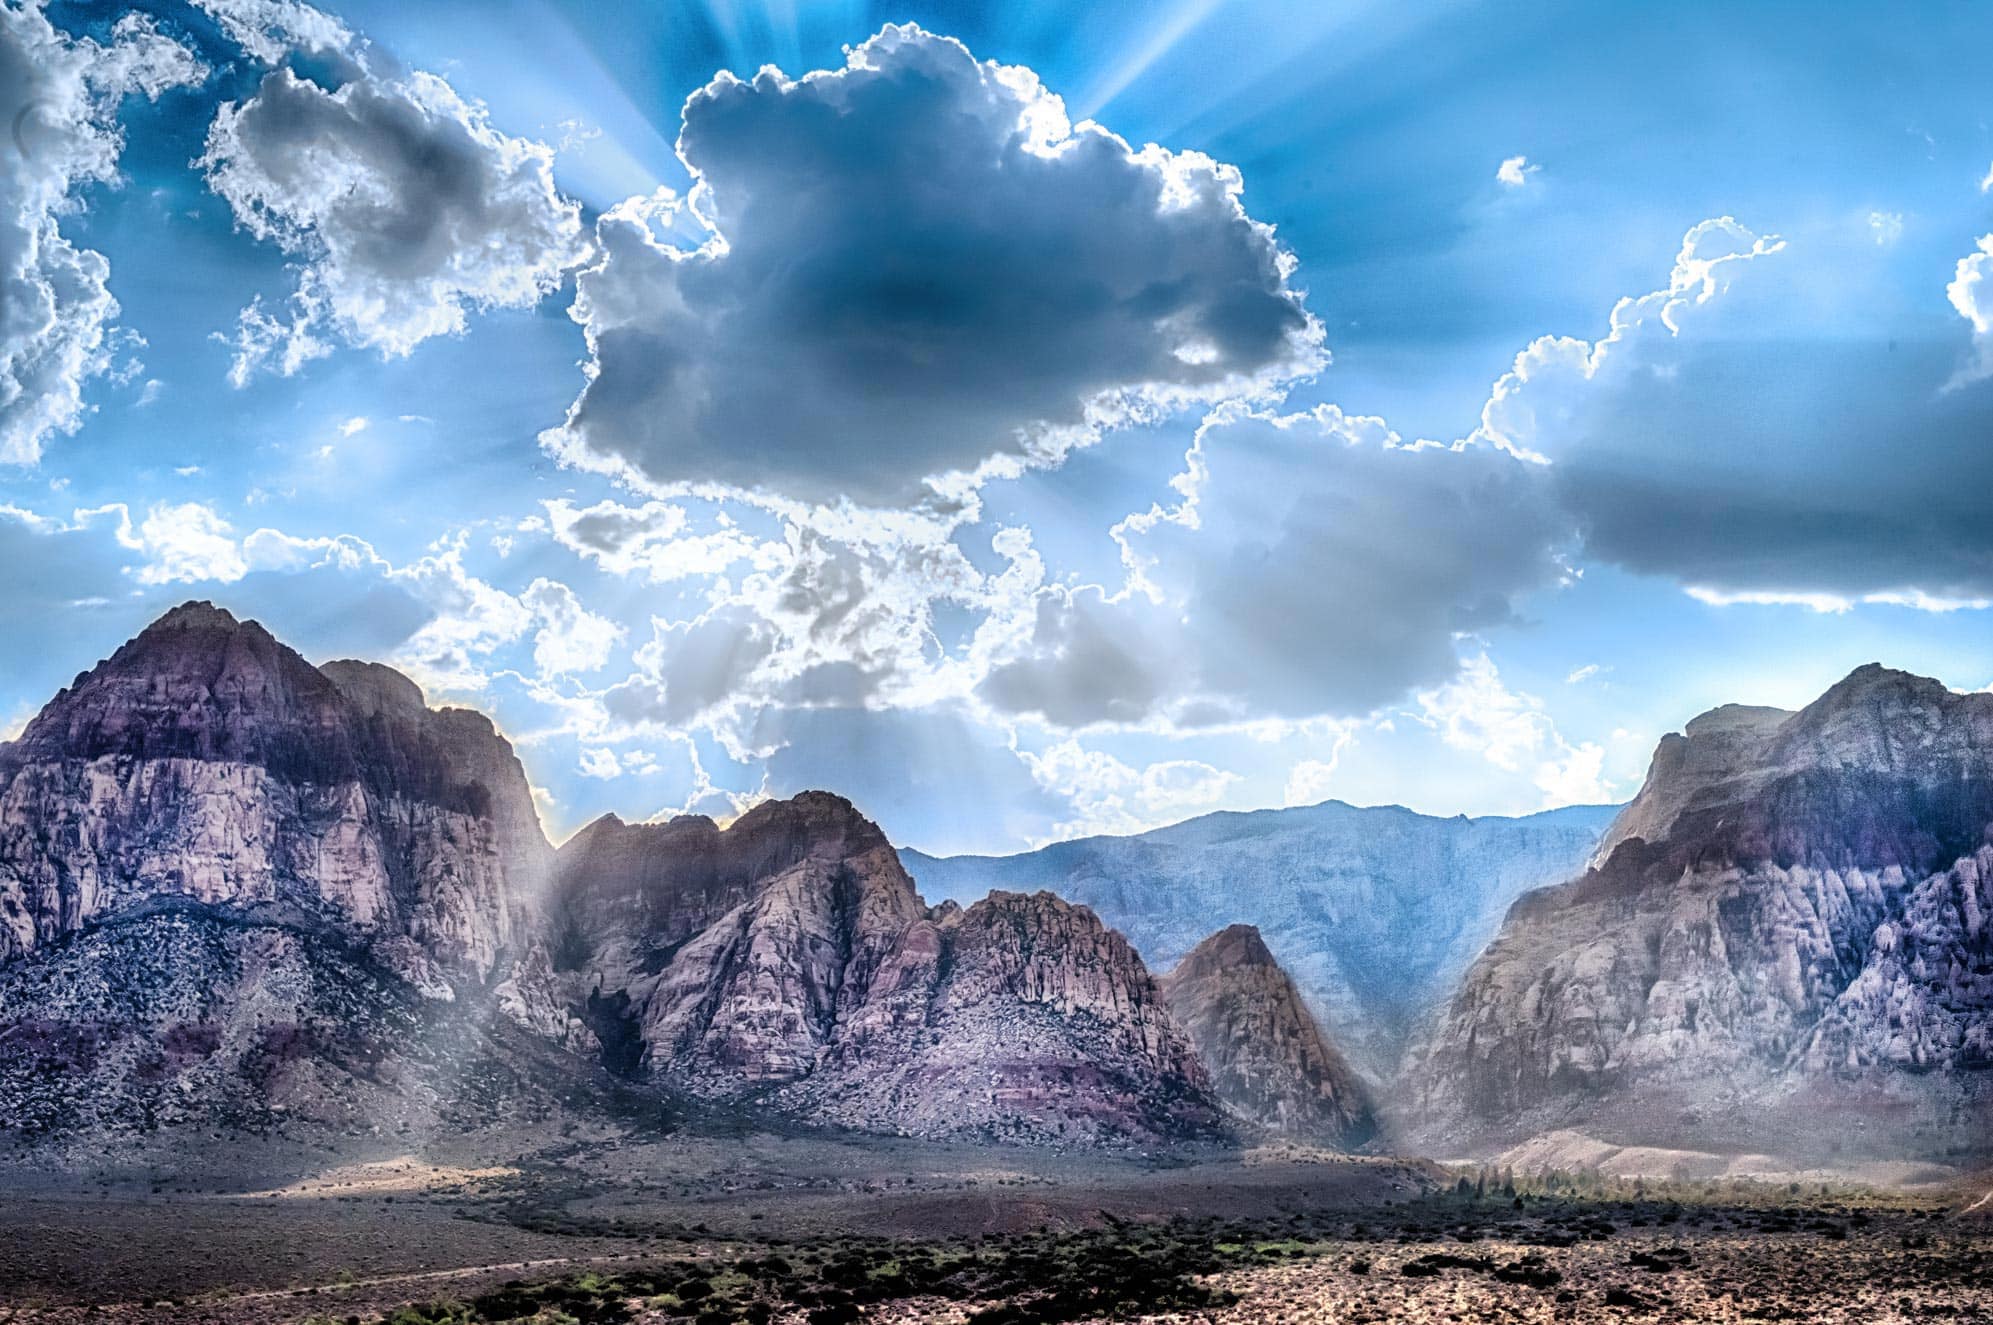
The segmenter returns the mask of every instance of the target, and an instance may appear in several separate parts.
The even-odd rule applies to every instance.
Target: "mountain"
[[[1359,808],[1333,801],[1311,807],[1210,815],[1136,836],[1079,838],[1015,856],[934,858],[908,849],[901,856],[928,896],[968,903],[994,889],[1028,891],[1043,888],[1091,908],[1130,939],[1157,970],[1175,966],[1218,925],[1236,922],[1256,927],[1334,1040],[1372,1078],[1388,1078],[1419,1019],[1449,994],[1469,961],[1494,933],[1508,904],[1529,889],[1566,879],[1583,866],[1616,807],[1573,807],[1520,818],[1434,818],[1397,807]]]
[[[1956,694],[1935,681],[1872,665],[1860,668],[1799,713],[1727,706],[1661,741],[1644,788],[1605,837],[1601,859],[1574,880],[1521,898],[1450,1004],[1411,1073],[1434,1138],[1500,1138],[1575,1126],[1619,1144],[1759,1145],[1782,1152],[1984,1152],[1993,1084],[1993,694]]]
[[[206,1119],[262,1128],[286,1120],[344,1131],[421,1127],[489,1112],[532,1071],[541,1036],[559,1037],[566,1021],[545,997],[532,950],[551,852],[541,835],[522,768],[486,718],[464,710],[429,710],[412,682],[376,664],[334,663],[317,669],[262,630],[204,602],[177,607],[55,697],[0,754],[0,1117],[14,1134],[129,1137],[165,1123]],[[487,1005],[513,1014],[488,1025]]]
[[[881,831],[840,798],[817,792],[759,806],[726,830],[700,817],[639,826],[604,818],[555,853],[542,836],[523,770],[506,741],[481,714],[428,707],[413,682],[375,663],[311,664],[263,630],[205,602],[177,607],[55,697],[0,754],[0,1124],[24,1144],[92,1153],[174,1137],[269,1135],[315,1145],[368,1136],[399,1138],[535,1119],[611,1097],[653,1115],[686,1096],[780,1112],[803,1121],[923,1135],[1075,1143],[1221,1138],[1226,1127],[1203,1070],[1135,951],[1091,912],[1042,893],[928,908]]]
[[[1234,924],[1204,940],[1159,982],[1167,1002],[1209,1072],[1217,1098],[1234,1114],[1273,1133],[1348,1147],[1363,1145],[1376,1135],[1376,1121],[1363,1084],[1338,1051],[1327,1041],[1290,978],[1279,966],[1255,927]]]
[[[323,1137],[473,1126],[522,1110],[543,1115],[602,1068],[660,1092],[757,1105],[811,1121],[922,1134],[1082,1142],[1217,1137],[1223,1124],[1203,1071],[1134,950],[1090,913],[1044,893],[928,909],[881,832],[841,799],[818,792],[758,807],[727,830],[697,817],[648,826],[601,820],[554,854],[541,835],[523,770],[489,720],[464,710],[429,710],[416,686],[386,667],[346,661],[315,667],[253,623],[198,602],[174,610],[56,697],[0,755],[0,1108],[21,1138],[138,1139],[179,1123]]]
[[[1220,1121],[1205,1075],[1137,954],[1091,912],[1048,895],[996,894],[970,907],[926,907],[884,835],[841,797],[815,792],[757,806],[725,830],[700,816],[635,826],[607,816],[581,831],[560,850],[552,893],[553,965],[617,1071],[714,1099],[746,1102],[823,1121],[919,1135],[1032,1140],[1153,1140],[1215,1135]]]

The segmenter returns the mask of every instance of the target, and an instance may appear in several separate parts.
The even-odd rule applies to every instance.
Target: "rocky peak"
[[[1768,707],[1731,704],[1712,709],[1687,723],[1682,733],[1663,736],[1655,751],[1641,793],[1621,812],[1599,842],[1592,863],[1602,863],[1620,843],[1634,837],[1651,842],[1661,840],[1681,813],[1697,798],[1754,773],[1762,765],[1764,752],[1781,726],[1794,716],[1790,711]]]
[[[1993,1096],[1986,1028],[1993,1018],[1993,937],[1985,924],[1993,835],[1993,696],[1957,693],[1932,680],[1868,664],[1795,714],[1729,708],[1707,715],[1659,748],[1647,784],[1613,829],[1607,849],[1584,876],[1522,898],[1468,975],[1433,1037],[1422,1084],[1441,1111],[1495,1125],[1507,1120],[1623,1122],[1649,1139],[1674,1110],[1727,1109],[1726,1126],[1757,1144],[1798,1143],[1836,1095],[1917,1118],[1921,1136],[1940,1138],[1966,1118],[1958,1101]]]
[[[352,704],[368,715],[383,713],[418,715],[426,710],[426,701],[420,686],[399,671],[383,664],[359,660],[335,660],[321,665],[319,669]]]
[[[430,711],[413,683],[383,665],[345,662],[318,669],[258,625],[203,601],[168,612],[53,699],[0,754],[0,959],[166,898],[234,908],[291,907],[376,945],[420,984],[439,987],[432,963],[485,978],[519,942],[547,855],[522,768],[486,718],[460,710]]]
[[[1227,970],[1278,966],[1278,962],[1266,945],[1258,927],[1250,924],[1233,924],[1215,933],[1192,950],[1173,971],[1170,978],[1188,977],[1193,978]]]
[[[1253,1125],[1281,1134],[1346,1146],[1362,1145],[1376,1135],[1376,1123],[1366,1090],[1341,1053],[1328,1040],[1254,925],[1234,924],[1206,938],[1160,982],[1167,1003],[1205,1065],[1218,1098],[1231,1112]]]

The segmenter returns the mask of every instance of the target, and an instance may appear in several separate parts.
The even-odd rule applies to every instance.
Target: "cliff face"
[[[1981,1129],[1993,1051],[1993,954],[1987,873],[1993,862],[1993,696],[1954,694],[1935,682],[1872,666],[1859,670],[1798,714],[1720,709],[1661,745],[1647,786],[1607,837],[1608,854],[1578,879],[1522,898],[1439,1022],[1415,1078],[1439,1131],[1521,1132],[1549,1125],[1604,1123],[1661,1137],[1692,1128],[1791,1142],[1794,1129],[1820,1129],[1819,1100],[1860,1099],[1897,1117],[1888,1133],[1933,1150],[1971,1142],[1964,1132]]]
[[[1150,1139],[1210,1133],[1218,1122],[1200,1068],[1133,949],[1089,912],[1047,895],[994,897],[970,909],[925,907],[884,836],[842,799],[822,792],[758,806],[725,831],[698,819],[634,826],[604,819],[561,849],[554,892],[556,963],[614,1067],[711,1098],[748,1099],[830,1123],[923,1135],[1031,1139]]]
[[[415,685],[377,664],[335,663],[319,671],[260,628],[201,602],[175,609],[55,698],[0,755],[0,960],[22,956],[94,923],[169,897],[236,908],[287,908],[366,937],[421,984],[486,981],[524,936],[549,858],[520,765],[486,718],[463,710],[427,710]]]
[[[1377,1128],[1366,1090],[1343,1057],[1326,1039],[1295,987],[1253,926],[1235,925],[1215,933],[1200,944],[1160,982],[1168,1004],[1209,1072],[1217,1098],[1238,1117],[1273,1133],[1345,1147],[1359,1146],[1374,1138]]]
[[[172,611],[56,697],[0,755],[0,1120],[24,1137],[115,1138],[205,1118],[263,1129],[282,1119],[363,1134],[484,1115],[455,1112],[523,1038],[511,1021],[557,1038],[569,1028],[538,977],[539,899],[551,861],[519,762],[486,718],[471,712],[427,709],[416,686],[388,668],[355,662],[315,668],[255,625],[201,602]],[[477,1011],[494,1006],[512,1015],[494,1022]]]
[[[1177,965],[1220,924],[1245,923],[1258,928],[1318,1019],[1359,1068],[1380,1081],[1394,1073],[1407,1038],[1429,1010],[1451,993],[1469,962],[1493,935],[1509,903],[1528,889],[1562,881],[1581,869],[1615,811],[1610,807],[1576,807],[1523,818],[1435,818],[1395,807],[1361,808],[1330,801],[1317,806],[1203,817],[1133,837],[1090,837],[1015,856],[938,858],[903,852],[909,869],[928,897],[970,903],[994,889],[1053,892],[1090,908],[1129,938],[1158,970]]]

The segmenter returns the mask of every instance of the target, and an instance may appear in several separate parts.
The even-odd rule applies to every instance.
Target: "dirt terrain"
[[[1187,1157],[1074,1155],[749,1132],[729,1137],[572,1136],[502,1163],[485,1154],[374,1157],[256,1182],[241,1173],[104,1179],[13,1173],[0,1204],[0,1320],[177,1322],[670,1321],[683,1325],[850,1325],[866,1319],[1017,1325],[1160,1316],[1226,1321],[1806,1320],[1864,1322],[1993,1319],[1993,1228],[1980,1182],[1885,1192],[1822,1184],[1482,1176],[1478,1186],[1427,1162],[1345,1157],[1293,1148]]]

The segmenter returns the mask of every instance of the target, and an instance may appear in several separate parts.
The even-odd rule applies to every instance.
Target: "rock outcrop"
[[[1607,836],[1605,857],[1575,880],[1520,899],[1438,1023],[1414,1075],[1434,1136],[1511,1136],[1576,1125],[1617,1144],[1703,1143],[1930,1154],[1985,1145],[1993,1045],[1993,695],[1952,693],[1938,682],[1869,665],[1796,714],[1721,708],[1661,743],[1646,787]]]
[[[166,615],[54,698],[0,754],[0,1121],[19,1136],[125,1138],[178,1122],[210,1120],[265,1129],[282,1119],[363,1135],[462,1120],[501,1060],[540,1052],[493,1007],[556,1039],[568,1026],[536,971],[540,897],[551,861],[518,760],[485,717],[465,710],[429,710],[415,684],[384,666],[346,661],[316,668],[262,630],[206,603],[190,603]]]
[[[1340,1053],[1328,1042],[1294,985],[1252,925],[1233,925],[1208,937],[1160,981],[1165,999],[1205,1066],[1221,1104],[1249,1124],[1270,1133],[1348,1148],[1365,1144],[1377,1134],[1376,1122],[1366,1089]]]
[[[1334,801],[1308,807],[1210,815],[1132,837],[1097,837],[1065,842],[1015,856],[934,858],[908,850],[902,857],[927,897],[969,904],[994,889],[1032,891],[1043,888],[1089,907],[1131,940],[1157,970],[1176,965],[1217,926],[1237,922],[1257,927],[1328,1033],[1358,1068],[1377,1080],[1389,1079],[1413,1030],[1434,1006],[1451,994],[1468,963],[1493,935],[1511,901],[1528,890],[1564,880],[1582,868],[1616,808],[1574,807],[1521,818],[1435,818],[1397,807],[1357,808]]]
[[[340,662],[318,669],[257,626],[202,602],[171,611],[51,701],[0,754],[0,960],[22,956],[131,909],[171,898],[240,909],[287,909],[364,937],[413,980],[441,987],[488,980],[526,937],[549,859],[521,767],[487,718],[468,710],[428,710],[415,684],[380,665]]]
[[[1051,1141],[1148,1141],[1214,1134],[1219,1120],[1200,1067],[1134,950],[1090,912],[1048,895],[995,895],[971,908],[925,906],[882,833],[839,796],[815,792],[755,807],[725,831],[699,817],[642,826],[600,819],[561,848],[553,896],[555,966],[602,1043],[605,1062],[631,1075],[713,1099],[747,1100],[818,1121],[920,1135]]]

